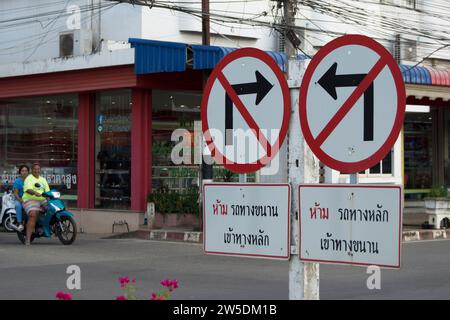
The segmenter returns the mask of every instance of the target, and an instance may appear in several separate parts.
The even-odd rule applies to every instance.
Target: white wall
[[[70,6],[78,6],[80,9],[80,22],[83,27],[90,27],[91,23],[91,10],[87,10],[87,5],[92,1],[86,0],[55,1],[49,0],[42,1],[24,0],[6,0],[0,2],[0,42],[0,64],[6,64],[12,62],[20,62],[40,60],[59,56],[59,33],[69,29],[67,23],[71,19]]]
[[[74,22],[78,18],[82,28],[92,30],[94,38],[93,49],[101,50],[100,39],[122,42],[126,43],[130,37],[170,41],[175,41],[196,44],[201,43],[201,24],[193,16],[164,9],[141,7],[128,4],[117,4],[110,8],[114,2],[101,0],[69,0],[65,1],[45,0],[38,1],[32,0],[1,0],[0,5],[0,65],[36,61],[59,57],[59,34],[72,28]],[[276,34],[269,29],[247,26],[228,28],[212,23],[211,28],[212,33],[211,44],[234,47],[253,46],[268,50],[276,50]],[[220,9],[234,11],[243,11],[249,13],[268,10],[270,0],[247,4],[240,2],[234,5],[224,4],[211,4],[211,10]],[[79,8],[79,13],[71,11],[72,8]],[[97,8],[101,3],[101,9]]]
[[[172,11],[165,9],[144,7],[142,10],[142,38],[166,41],[182,42],[192,44],[202,44],[201,29],[201,19],[185,13]],[[264,50],[277,50],[277,34],[268,28],[241,25],[225,26],[212,20],[210,25],[211,33],[211,45],[231,47],[244,47],[248,46],[260,48]],[[242,17],[269,10],[270,0],[247,3],[241,2],[235,4],[217,3],[211,3],[210,8],[211,12],[236,16],[235,12],[242,12],[237,16]],[[200,6],[196,4],[187,3],[183,5],[187,8],[200,10]]]
[[[308,53],[313,54],[322,46],[337,36],[347,34],[362,34],[373,38],[383,44],[387,49],[392,50],[396,33],[401,34],[402,40],[408,39],[420,42],[417,51],[418,60],[402,62],[411,64],[428,55],[448,41],[439,41],[424,37],[423,33],[427,33],[432,37],[444,37],[449,38],[450,20],[430,15],[421,14],[417,12],[393,6],[380,5],[378,1],[372,0],[373,3],[344,0],[346,1],[330,0],[328,4],[344,8],[346,4],[350,4],[353,10],[362,9],[361,14],[357,17],[353,15],[361,24],[352,23],[347,20],[345,12],[341,15],[333,16],[321,13],[310,8],[300,7],[300,12],[297,16],[297,24],[308,29],[313,29],[318,31],[306,31],[303,47]],[[442,8],[442,0],[429,0],[420,2],[420,9],[439,12],[441,16],[448,15],[447,8]],[[450,59],[450,47],[432,55],[431,58]],[[407,0],[384,0],[384,2],[396,5],[405,5]],[[328,30],[338,34],[323,32],[321,30]],[[405,29],[409,29],[409,35],[405,34]],[[386,39],[391,41],[380,40]]]

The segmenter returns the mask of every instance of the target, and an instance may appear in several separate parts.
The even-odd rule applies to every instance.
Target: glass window
[[[60,190],[68,206],[76,206],[77,194],[77,121],[78,99],[76,95],[39,97],[4,100],[0,101],[0,172],[1,176],[0,183],[7,186],[11,186],[16,177],[18,167],[23,164],[30,165],[34,162],[39,162],[42,167],[42,175],[48,180],[50,187]]]
[[[361,172],[364,174],[371,175],[381,175],[379,174],[388,175],[392,175],[393,172],[392,167],[392,162],[394,150],[392,148],[391,151],[378,163],[374,166],[365,171]]]
[[[181,193],[192,187],[198,187],[200,166],[194,160],[194,121],[200,121],[200,115],[201,93],[195,92],[186,92],[160,91],[154,90],[152,96],[152,160],[153,164],[152,171],[152,190],[166,189]],[[190,137],[185,136],[183,139],[191,139],[191,149],[190,164],[184,163],[178,166],[172,162],[171,155],[173,149],[179,142],[175,142],[171,141],[172,134],[175,129],[185,129]],[[214,181],[235,182],[239,182],[239,175],[227,170],[222,165],[214,165],[213,174]],[[254,182],[256,178],[255,172],[247,175],[247,182]]]
[[[444,184],[448,187],[450,187],[450,109],[446,109],[444,110],[445,118],[445,131],[443,135],[444,137],[444,169],[445,175],[444,180]]]
[[[432,113],[406,113],[404,125],[404,179],[405,189],[429,189],[432,185],[432,168],[433,146]]]
[[[97,94],[96,113],[96,178],[95,207],[105,209],[129,209],[131,205],[131,185],[130,181],[131,177],[131,90],[122,90],[121,91],[103,92]]]
[[[194,163],[194,121],[200,121],[200,115],[201,93],[197,92],[179,92],[154,90],[152,94],[152,190],[166,189],[172,190],[178,192],[182,192],[186,189],[198,186],[199,172],[199,165]],[[187,130],[187,135],[183,139],[191,139],[191,153],[189,163],[185,163],[177,165],[172,162],[171,156],[172,150],[178,142],[171,141],[172,133],[177,129],[183,129]]]

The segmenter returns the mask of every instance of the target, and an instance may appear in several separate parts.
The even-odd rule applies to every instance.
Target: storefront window
[[[445,175],[444,184],[448,187],[450,187],[450,109],[444,109],[445,119],[445,127],[443,136],[444,148],[444,169]]]
[[[131,105],[131,90],[120,90],[122,91],[104,92],[97,94],[96,113],[96,172],[95,183],[96,187],[95,200],[95,207],[105,209],[129,209],[131,205]]]
[[[392,167],[393,163],[392,162],[394,151],[394,149],[391,149],[389,153],[379,162],[374,166],[366,170],[359,172],[360,175],[366,175],[367,177],[371,177],[383,175],[387,175],[392,176],[393,171]]]
[[[416,198],[415,194],[420,195],[422,190],[432,187],[433,149],[433,122],[432,113],[428,112],[419,113],[415,112],[413,113],[406,113],[404,125],[404,181],[407,198]]]
[[[182,92],[162,91],[154,90],[152,96],[152,190],[165,189],[172,190],[176,192],[182,192],[189,188],[198,187],[199,179],[199,165],[194,163],[194,121],[200,121],[200,115],[201,93],[193,92]],[[191,150],[190,163],[174,164],[171,158],[171,154],[174,147],[178,142],[171,141],[172,133],[177,129],[185,129],[190,137],[183,137],[191,139]]]
[[[68,206],[76,206],[77,194],[77,128],[78,122],[77,118],[78,100],[76,95],[65,95],[59,96],[38,97],[6,100],[0,101],[0,185],[10,187],[17,176],[18,167],[23,164],[30,165],[35,162],[39,162],[42,167],[42,174],[48,181],[51,188],[59,189]]]

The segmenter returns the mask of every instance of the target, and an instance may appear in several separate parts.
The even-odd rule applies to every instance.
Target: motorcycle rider
[[[50,191],[48,183],[44,177],[40,176],[41,170],[41,166],[37,163],[33,163],[32,168],[31,174],[25,179],[24,184],[23,206],[29,218],[26,228],[26,240],[25,245],[30,245],[31,236],[33,232],[42,207],[44,207],[46,203],[46,199],[41,194]]]
[[[29,173],[29,167],[26,165],[21,165],[19,168],[19,172],[18,172],[20,176],[14,181],[13,186],[13,190],[15,198],[16,217],[17,221],[17,230],[21,232],[24,228],[22,220],[22,214],[23,206],[22,208],[23,199],[22,199],[24,192],[24,182],[27,177],[28,177]]]

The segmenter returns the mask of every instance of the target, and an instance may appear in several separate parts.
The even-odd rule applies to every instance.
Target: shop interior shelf
[[[128,170],[123,170],[109,169],[105,169],[107,170],[102,170],[96,171],[96,174],[128,174],[131,172]]]
[[[110,197],[96,197],[97,200],[101,200],[114,201],[122,201],[120,202],[126,201],[130,201],[130,198],[128,197],[117,198],[116,196],[116,198]]]

